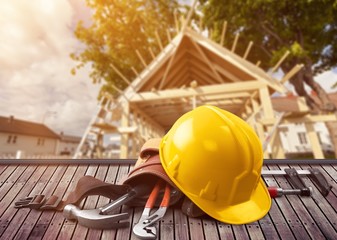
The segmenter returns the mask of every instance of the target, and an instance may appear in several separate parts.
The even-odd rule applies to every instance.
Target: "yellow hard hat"
[[[182,192],[202,210],[210,216],[222,222],[233,224],[244,224],[258,220],[267,214],[271,206],[271,198],[261,176],[261,170],[263,163],[263,154],[261,142],[250,126],[240,118],[229,112],[213,106],[201,106],[185,114],[178,119],[162,140],[160,146],[160,158],[164,169],[170,178]]]

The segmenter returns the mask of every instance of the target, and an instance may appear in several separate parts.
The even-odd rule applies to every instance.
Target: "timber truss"
[[[250,43],[243,56],[236,55],[235,50],[239,36],[237,35],[231,47],[224,47],[223,41],[227,23],[224,24],[223,35],[220,43],[216,43],[189,27],[186,20],[173,39],[168,33],[170,43],[164,48],[159,38],[157,38],[161,51],[156,57],[151,49],[146,53],[136,52],[145,69],[140,73],[135,72],[136,76],[134,80],[126,79],[115,66],[110,65],[122,79],[128,83],[128,87],[123,91],[114,87],[121,94],[116,100],[106,95],[104,104],[100,103],[99,108],[83,137],[74,158],[81,157],[84,142],[90,135],[94,135],[97,145],[102,144],[102,136],[107,133],[115,133],[119,140],[119,158],[129,158],[136,157],[137,152],[145,141],[150,138],[163,136],[180,116],[198,106],[206,104],[217,106],[233,113],[247,121],[256,131],[262,142],[269,141],[269,151],[265,151],[265,158],[285,158],[281,144],[276,123],[276,115],[281,114],[274,111],[271,100],[271,94],[287,95],[288,89],[283,85],[301,69],[303,65],[297,65],[280,80],[274,78],[259,67],[259,63],[254,64],[246,60],[253,44]],[[278,124],[300,122],[305,124],[315,158],[324,158],[317,135],[313,127],[314,122],[336,121],[335,115],[312,115],[303,98],[297,98],[295,111],[284,115]],[[271,72],[276,71],[289,53],[287,52],[274,67]],[[151,54],[153,61],[147,64],[141,54]],[[97,157],[101,157],[100,148],[97,148]],[[269,135],[274,126],[275,131]]]

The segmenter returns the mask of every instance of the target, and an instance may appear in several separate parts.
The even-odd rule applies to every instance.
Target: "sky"
[[[92,84],[89,75],[89,66],[85,67],[74,76],[70,74],[71,68],[75,66],[75,62],[69,58],[70,53],[75,52],[83,46],[78,42],[73,33],[76,23],[80,20],[89,21],[90,11],[85,5],[85,0],[0,0],[0,112],[0,116],[13,116],[19,119],[43,123],[59,134],[62,130],[65,134],[81,136],[87,127],[97,108],[97,96],[100,86]],[[330,87],[337,81],[337,70],[324,73],[316,78],[319,83],[323,83],[325,89],[331,91]]]
[[[0,111],[0,115],[8,117],[12,115],[16,118],[45,124],[57,133],[62,131],[66,134],[81,136],[96,110],[99,86],[91,84],[88,67],[80,71],[74,76],[69,73],[75,62],[69,58],[69,54],[79,49],[81,45],[74,36],[73,31],[79,18],[85,20],[89,18],[91,12],[86,8],[84,0],[33,0],[29,1],[19,0],[0,0]]]

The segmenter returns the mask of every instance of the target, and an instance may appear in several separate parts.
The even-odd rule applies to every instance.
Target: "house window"
[[[44,139],[42,138],[38,138],[37,145],[40,146],[44,146]]]
[[[15,144],[17,141],[17,136],[15,135],[9,135],[7,139],[7,143],[10,144]]]
[[[308,143],[307,139],[306,134],[305,132],[298,132],[300,133],[296,133],[298,134],[299,142],[302,144],[307,144]]]

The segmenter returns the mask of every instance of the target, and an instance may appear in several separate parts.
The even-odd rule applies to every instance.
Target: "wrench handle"
[[[161,180],[158,180],[150,194],[145,206],[145,208],[147,208],[152,209],[154,205],[158,195],[161,185]]]
[[[169,206],[170,198],[171,190],[169,184],[166,184],[165,189],[164,195],[161,203],[160,207],[167,207]]]

